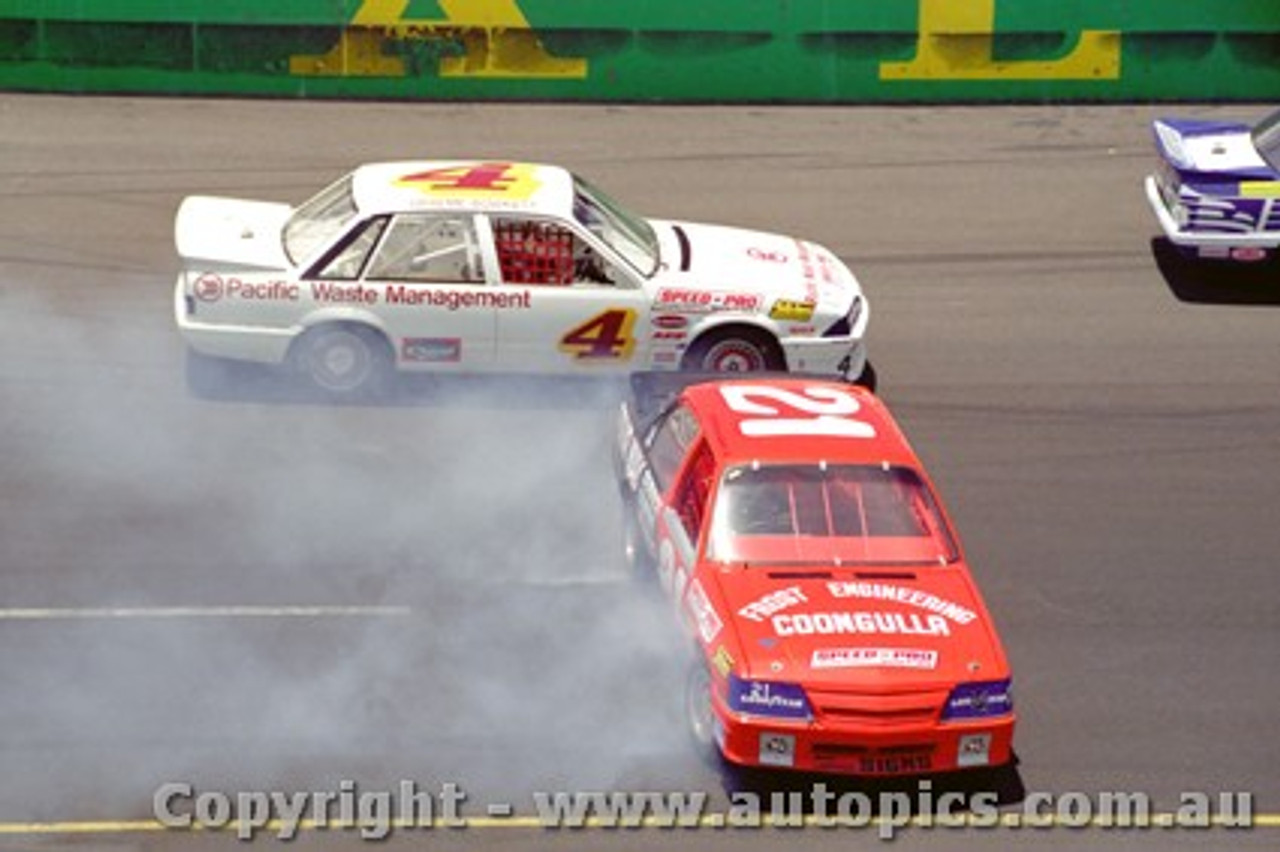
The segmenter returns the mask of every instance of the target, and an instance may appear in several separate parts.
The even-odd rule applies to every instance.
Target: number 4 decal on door
[[[575,361],[627,360],[632,354],[635,344],[632,332],[637,312],[630,309],[609,309],[566,332],[559,340],[559,349],[573,355]]]

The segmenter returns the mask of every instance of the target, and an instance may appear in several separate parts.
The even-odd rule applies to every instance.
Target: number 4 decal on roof
[[[559,350],[571,353],[576,361],[626,360],[631,356],[636,342],[632,334],[636,313],[630,309],[609,309],[595,316],[565,333],[559,341]]]
[[[733,411],[746,415],[763,415],[758,417],[744,417],[739,423],[740,431],[747,436],[816,436],[862,438],[875,438],[876,432],[872,424],[850,417],[861,408],[857,399],[843,390],[826,387],[807,387],[801,393],[763,385],[731,385],[720,388],[721,396]]]
[[[539,183],[534,179],[534,169],[531,165],[499,162],[484,162],[436,168],[405,175],[394,181],[400,186],[416,188],[430,195],[464,197],[485,197],[499,195],[509,198],[522,199],[528,198],[538,187]]]

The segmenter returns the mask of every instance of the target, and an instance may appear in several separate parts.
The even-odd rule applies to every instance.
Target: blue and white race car
[[[1263,260],[1280,246],[1280,109],[1251,126],[1246,123],[1165,118],[1153,122],[1155,144],[1161,159],[1157,172],[1145,178],[1146,196],[1168,240],[1189,256],[1244,261]]]

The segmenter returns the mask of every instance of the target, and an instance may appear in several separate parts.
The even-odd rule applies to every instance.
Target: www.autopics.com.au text
[[[402,780],[395,789],[367,790],[346,779],[330,791],[202,791],[183,781],[162,784],[153,795],[153,817],[164,828],[232,831],[245,841],[267,831],[286,841],[304,830],[352,830],[368,841],[386,838],[395,830],[452,829],[499,825],[544,828],[681,828],[688,829],[799,828],[873,828],[881,839],[891,839],[904,828],[1096,828],[1119,829],[1186,828],[1248,828],[1253,826],[1253,795],[1246,792],[1182,792],[1173,810],[1159,810],[1151,796],[1138,792],[1030,792],[1017,804],[1001,807],[995,792],[934,791],[932,781],[920,780],[914,793],[835,791],[818,782],[809,790],[762,794],[740,791],[728,795],[726,807],[704,791],[640,792],[534,792],[531,797],[532,810],[523,815],[509,802],[467,808],[468,794],[456,783],[443,783],[436,789],[423,789],[416,781]]]

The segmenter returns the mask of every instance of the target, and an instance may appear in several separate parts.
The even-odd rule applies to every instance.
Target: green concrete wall
[[[879,102],[1009,101],[1280,100],[1280,0],[736,0],[180,0],[0,0],[0,90],[442,99]]]

